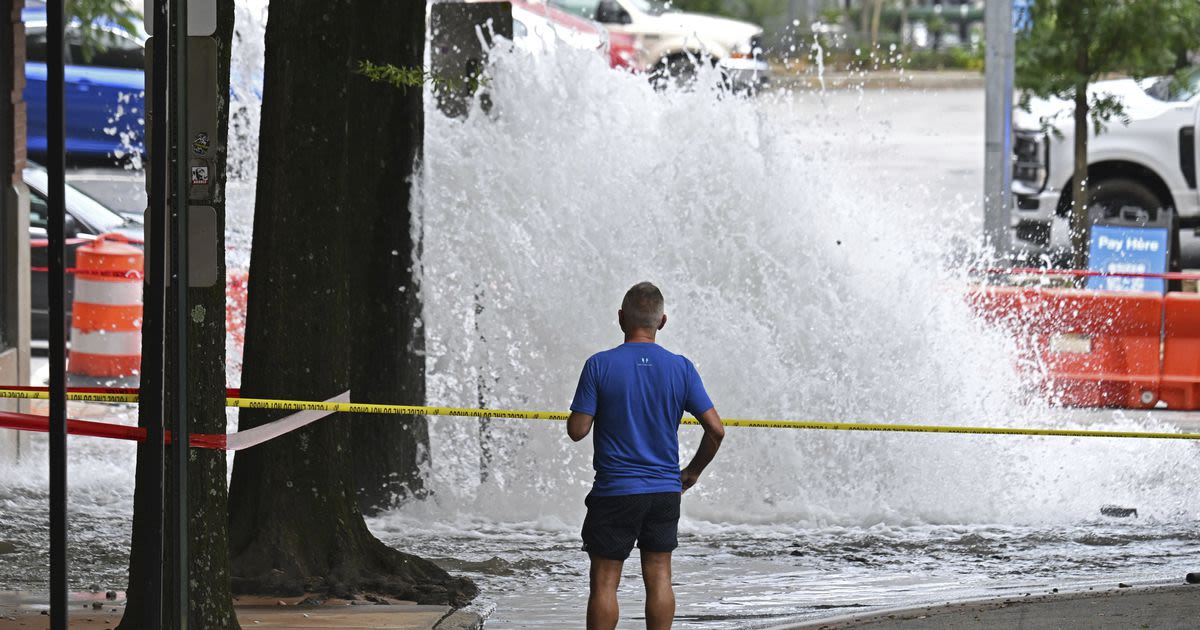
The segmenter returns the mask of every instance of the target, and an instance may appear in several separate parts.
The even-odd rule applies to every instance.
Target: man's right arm
[[[577,442],[583,439],[589,432],[592,427],[594,417],[597,407],[598,394],[595,376],[593,359],[589,359],[585,364],[581,372],[575,394],[571,406],[571,411],[567,423],[567,431],[571,440]]]
[[[704,434],[696,454],[688,465],[681,473],[682,490],[685,492],[696,483],[700,475],[706,467],[714,458],[724,437],[724,428],[719,416],[714,407],[701,414],[697,419],[703,428]]]

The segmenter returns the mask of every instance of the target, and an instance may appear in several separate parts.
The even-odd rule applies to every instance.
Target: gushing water
[[[554,55],[496,55],[489,88],[495,107],[460,121],[429,110],[423,185],[424,295],[430,399],[443,404],[565,410],[584,358],[620,341],[614,313],[625,288],[646,278],[664,287],[670,319],[660,342],[694,359],[717,405],[727,417],[987,425],[1059,424],[1053,412],[1025,399],[1007,340],[975,321],[963,299],[969,257],[947,255],[955,226],[940,215],[959,210],[950,204],[921,210],[905,207],[906,190],[876,184],[853,160],[855,138],[830,133],[834,113],[799,121],[788,93],[749,101],[710,90],[656,92],[641,78],[605,70],[601,58],[560,50]],[[1131,501],[1164,520],[1189,517],[1196,496],[1185,481],[1198,469],[1192,449],[1145,442],[879,434],[845,434],[734,429],[711,473],[686,501],[685,514],[695,521],[827,525],[1078,522],[1113,500]],[[496,420],[486,429],[462,420],[436,420],[429,468],[438,501],[446,510],[524,521],[553,517],[575,525],[590,482],[590,448],[568,444],[559,427]],[[699,432],[685,428],[687,458]]]
[[[1067,414],[1044,406],[1015,372],[1012,340],[976,321],[964,301],[979,223],[962,219],[974,205],[927,190],[932,182],[895,183],[863,168],[864,143],[885,147],[889,129],[861,123],[864,99],[825,98],[808,119],[795,111],[811,94],[786,92],[746,101],[706,87],[716,81],[703,73],[696,91],[655,92],[643,79],[610,71],[592,54],[560,50],[548,55],[498,54],[491,69],[489,113],[476,108],[466,120],[447,119],[429,106],[420,216],[429,399],[443,405],[565,410],[584,358],[620,341],[615,310],[626,287],[647,278],[665,288],[669,321],[659,341],[695,360],[720,411],[727,417],[1014,426],[1158,426],[1147,414]],[[678,572],[701,582],[680,592],[685,627],[748,627],[756,617],[810,616],[843,606],[906,605],[1046,584],[1074,588],[1103,583],[1114,567],[1137,579],[1161,579],[1197,550],[1196,493],[1189,480],[1200,466],[1192,445],[1117,440],[732,430],[711,470],[685,499]],[[520,421],[434,419],[428,473],[434,498],[405,506],[371,522],[386,540],[443,556],[445,564],[482,580],[490,625],[561,627],[578,621],[586,586],[586,558],[575,549],[591,477],[589,444],[569,444],[560,427]],[[1102,523],[1097,509],[1106,502],[1138,506],[1142,519],[1133,523]],[[681,458],[689,457],[700,431],[687,426]]]

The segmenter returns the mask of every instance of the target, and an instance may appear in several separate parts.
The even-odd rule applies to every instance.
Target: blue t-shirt
[[[681,491],[679,460],[678,427],[684,411],[697,417],[713,407],[699,375],[691,361],[654,343],[632,342],[594,355],[587,359],[570,410],[594,416],[593,433],[595,479],[591,496],[610,496]]]

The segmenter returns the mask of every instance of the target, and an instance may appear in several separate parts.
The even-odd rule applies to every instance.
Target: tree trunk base
[[[393,549],[376,540],[371,540],[367,548],[355,554],[343,554],[331,559],[331,565],[314,572],[283,569],[290,563],[273,562],[272,558],[288,557],[283,549],[256,550],[234,559],[235,574],[232,580],[233,593],[240,595],[294,596],[308,594],[319,594],[335,598],[353,600],[365,595],[382,596],[411,601],[421,604],[447,605],[457,608],[464,606],[478,594],[478,587],[468,578],[452,576],[428,560]]]

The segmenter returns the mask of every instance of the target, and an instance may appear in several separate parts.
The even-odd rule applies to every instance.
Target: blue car
[[[144,94],[144,37],[140,34],[132,34],[114,25],[94,24],[87,27],[95,30],[99,46],[89,59],[84,53],[81,26],[77,21],[67,27],[65,35],[67,43],[65,74],[66,128],[66,152],[73,157],[123,159],[142,153],[145,121]],[[47,54],[46,12],[44,6],[32,6],[23,10],[22,15],[26,30],[26,85],[24,91],[27,115],[27,148],[31,155],[40,156],[47,152]]]

